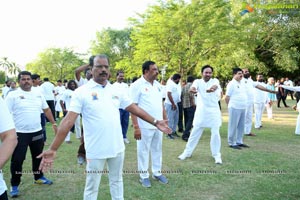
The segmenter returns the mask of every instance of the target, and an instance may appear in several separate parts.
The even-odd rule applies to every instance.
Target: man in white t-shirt
[[[251,79],[249,70],[247,69],[249,68],[244,68],[243,71],[243,77],[241,81],[244,85],[245,83],[247,97],[247,101],[245,117],[245,129],[244,134],[247,136],[256,136],[256,134],[254,133],[252,133],[252,123],[254,104],[254,96],[255,90],[259,90],[267,92],[276,93],[275,91],[272,91],[258,84],[258,82],[255,82]]]
[[[228,122],[228,143],[230,148],[237,149],[241,149],[241,147],[249,148],[249,146],[243,143],[243,139],[245,123],[245,116],[247,104],[247,90],[246,85],[242,82],[243,74],[242,69],[238,68],[233,68],[233,79],[228,83],[226,93],[225,101],[228,106],[228,113],[229,117]]]
[[[173,135],[174,136],[179,137],[179,136],[176,131],[179,118],[179,115],[178,102],[180,102],[180,93],[178,84],[179,84],[181,78],[180,74],[174,74],[171,79],[168,80],[166,86],[166,93],[167,91],[166,99],[164,103],[168,119],[168,121],[169,125],[172,130],[172,135],[168,135],[169,140],[170,139],[174,139]]]
[[[294,82],[288,79],[290,78],[286,77],[284,83],[285,86],[293,87],[294,84],[292,83]],[[287,98],[288,94],[290,94],[292,100],[294,100],[293,93],[293,91],[288,89],[283,90],[285,91],[285,95]]]
[[[119,107],[121,125],[122,128],[122,132],[124,143],[128,144],[129,143],[130,143],[127,137],[127,133],[129,122],[129,112],[124,109],[120,108]],[[128,84],[124,83],[124,72],[122,71],[118,71],[117,74],[117,80],[113,85],[118,93],[124,93],[128,94],[129,93],[129,89]]]
[[[12,81],[9,80],[5,81],[5,84],[3,88],[2,89],[2,97],[4,100],[6,96],[8,91],[9,91],[11,82]]]
[[[109,179],[110,191],[112,199],[124,199],[123,194],[123,180],[122,176],[124,156],[125,146],[121,134],[122,132],[119,115],[119,107],[123,108],[157,127],[162,131],[166,133],[172,133],[165,120],[158,120],[148,114],[143,110],[131,102],[128,95],[124,94],[117,96],[114,87],[107,81],[110,73],[108,59],[106,55],[101,54],[95,57],[92,69],[92,74],[93,78],[86,84],[77,89],[72,97],[70,108],[67,115],[62,121],[52,144],[49,149],[39,156],[43,158],[39,169],[44,171],[51,167],[57,150],[70,130],[79,114],[82,113],[83,126],[85,141],[87,163],[86,168],[86,182],[84,196],[84,200],[96,200],[98,195],[98,190],[104,166],[107,163],[109,170]]]
[[[0,141],[1,139],[0,148],[0,199],[3,200],[8,200],[7,194],[6,189],[7,191],[7,187],[3,178],[2,168],[3,168],[5,164],[12,154],[17,144],[17,137],[13,120],[11,115],[5,103],[1,97],[0,100],[0,108],[1,112],[0,117]]]
[[[268,93],[258,89],[254,89],[254,102],[255,120],[255,127],[256,129],[260,129],[262,126],[262,115],[266,104],[269,103]],[[263,75],[259,74],[256,77],[257,82],[256,80],[257,85],[259,85],[265,88],[268,86],[264,83]]]
[[[60,104],[60,100],[62,96],[62,95],[66,89],[66,87],[62,84],[62,80],[58,80],[57,83],[57,84],[54,90],[55,90],[55,104],[56,118],[59,118],[60,114],[61,111],[62,113],[62,108]]]
[[[62,95],[62,96],[60,99],[60,104],[62,108],[65,117],[70,107],[71,102],[74,91],[77,89],[77,85],[75,81],[74,80],[70,80],[69,82],[68,80],[67,88]],[[73,127],[72,128],[65,139],[66,144],[67,143],[71,143],[71,132],[74,132],[75,130],[76,138],[80,139],[82,135],[81,130],[80,116],[78,116]]]
[[[11,159],[11,184],[12,188],[10,193],[11,197],[17,197],[19,194],[19,189],[18,187],[21,182],[22,170],[22,166],[26,156],[27,149],[29,146],[32,158],[32,169],[34,177],[34,184],[44,184],[48,185],[52,184],[52,181],[45,178],[43,173],[39,169],[41,159],[36,157],[43,151],[44,143],[44,136],[42,132],[40,113],[42,109],[49,120],[52,124],[54,130],[56,133],[56,124],[45,99],[41,93],[31,89],[32,87],[32,82],[31,73],[27,71],[21,71],[18,76],[19,89],[13,92],[9,93],[5,100],[9,110],[13,117],[18,138],[18,142]]]
[[[95,56],[91,56],[89,59],[89,63],[87,64],[82,65],[75,69],[75,80],[77,84],[78,88],[79,87],[87,83],[92,77],[91,69],[93,65],[93,61]],[[82,72],[84,72],[85,77],[84,79],[81,75]]]
[[[31,89],[41,93],[43,96],[42,88],[40,86],[41,83],[40,76],[39,74],[32,74],[32,83],[33,81],[32,87]],[[44,137],[44,142],[46,146],[47,135],[46,130],[46,118],[44,113],[42,109],[41,108],[41,113],[40,118],[41,116],[41,122],[42,130]]]
[[[221,140],[219,132],[220,127],[222,124],[221,113],[218,102],[220,98],[221,94],[221,87],[218,79],[212,78],[213,68],[209,65],[204,65],[201,70],[202,75],[202,79],[198,79],[194,81],[190,89],[190,93],[197,94],[197,104],[196,111],[194,117],[193,124],[193,128],[190,136],[187,142],[185,149],[182,154],[178,157],[181,161],[191,156],[198,143],[205,128],[211,128],[211,138],[210,145],[212,156],[215,160],[215,164],[222,164],[221,153],[220,154],[221,144]]]
[[[151,124],[141,119],[136,117],[135,115],[131,115],[134,129],[134,136],[137,141],[138,169],[142,186],[147,187],[151,187],[151,182],[150,182],[148,169],[149,167],[149,159],[151,154],[152,174],[152,178],[159,181],[160,183],[167,184],[169,180],[161,173],[162,169],[162,139],[163,133]],[[134,103],[156,118],[160,120],[167,119],[166,113],[164,109],[163,102],[162,98],[163,98],[162,90],[161,86],[158,81],[156,81],[158,74],[158,69],[154,61],[147,61],[143,63],[142,68],[143,73],[142,77],[133,83],[130,88],[130,95]]]
[[[41,85],[41,90],[52,113],[54,120],[56,120],[55,111],[55,94],[54,96],[55,90],[55,86],[49,81],[49,77],[48,79],[47,77],[43,79],[44,81]],[[48,117],[47,120],[48,121],[49,121]]]

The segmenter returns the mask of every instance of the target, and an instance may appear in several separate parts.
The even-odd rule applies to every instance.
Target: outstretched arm
[[[281,87],[285,89],[287,89],[293,91],[300,92],[300,86],[294,86],[296,87],[290,86],[281,85],[278,87]]]
[[[49,169],[51,169],[55,158],[56,152],[60,146],[63,142],[69,131],[72,127],[73,126],[78,115],[77,113],[71,111],[67,113],[67,114],[63,119],[61,122],[60,126],[57,129],[57,133],[53,141],[48,150],[47,150],[40,154],[37,158],[42,158],[39,169],[40,170],[44,172],[48,170]]]
[[[167,134],[171,134],[172,132],[172,131],[168,126],[167,120],[157,120],[150,115],[142,109],[135,104],[131,104],[125,109],[140,118],[156,127],[163,132]]]

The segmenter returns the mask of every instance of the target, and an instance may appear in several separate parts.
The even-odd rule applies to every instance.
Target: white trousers
[[[81,134],[82,136],[81,131],[81,118],[79,114],[75,121],[74,126],[75,124],[75,130],[76,138],[79,138],[77,139],[81,138]]]
[[[75,128],[76,138],[79,138],[77,139],[81,138],[81,127],[80,118],[81,120],[80,114],[76,119],[74,124]],[[66,135],[65,141],[70,141],[71,133],[71,132],[70,130],[67,136]]]
[[[262,116],[265,106],[265,104],[263,103],[254,103],[255,117],[255,128],[260,128],[260,127],[262,124]]]
[[[107,162],[107,168],[109,172],[109,181],[111,198],[114,200],[122,200],[124,199],[123,194],[123,180],[122,176],[123,168],[124,156],[124,152],[120,153],[115,157],[113,158],[101,159],[87,159],[86,172],[86,181],[84,193],[84,200],[97,200],[99,186],[101,181],[101,175],[102,175],[105,163]]]
[[[185,148],[184,153],[191,156],[198,143],[200,139],[205,128],[204,127],[200,127],[196,125],[197,126],[194,126],[191,133]],[[221,140],[219,132],[219,127],[212,127],[211,130],[211,134],[210,145],[212,156],[215,158],[221,158],[221,152],[220,154],[221,144]]]
[[[272,103],[271,106],[268,102],[265,106],[267,111],[268,119],[272,119],[273,117],[272,112],[273,114],[272,109]]]
[[[138,166],[138,170],[140,173],[140,177],[144,179],[145,178],[149,178],[149,174],[148,170],[149,164],[149,158],[151,154],[152,171],[153,175],[158,176],[162,175],[161,174],[162,162],[162,139],[163,135],[162,132],[156,129],[141,129],[141,140],[137,140],[137,150]]]
[[[228,108],[229,117],[228,122],[228,144],[231,145],[243,144],[243,135],[245,123],[245,109],[242,109]]]
[[[295,134],[300,135],[300,112],[297,118],[297,122],[295,132]]]
[[[248,134],[251,133],[252,128],[252,124],[253,110],[253,104],[248,104],[246,108],[245,117],[245,129],[244,134]]]

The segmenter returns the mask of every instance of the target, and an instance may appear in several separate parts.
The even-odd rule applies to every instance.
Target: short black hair
[[[188,76],[187,78],[187,82],[190,83],[194,81],[196,79],[192,76]]]
[[[117,76],[122,73],[124,74],[124,71],[122,70],[118,70],[120,71],[117,71],[116,77]]]
[[[232,69],[232,71],[234,75],[238,73],[240,71],[242,71],[242,69],[238,67],[236,67]]]
[[[172,76],[172,80],[177,80],[181,78],[181,75],[177,73]]]
[[[20,81],[22,75],[29,75],[31,77],[32,74],[28,71],[21,71],[18,75],[18,81]]]
[[[46,81],[49,81],[49,78],[47,77],[42,80]]]
[[[94,60],[95,56],[93,54],[91,57],[90,55],[89,62],[89,66],[93,67],[94,63]]]
[[[67,88],[70,89],[72,83],[74,83],[76,87],[74,88],[78,88],[78,86],[75,80],[69,80],[67,84]]]
[[[62,81],[61,80],[57,80],[57,82],[62,83]]]
[[[33,80],[36,80],[41,77],[40,76],[39,74],[32,74],[31,77]]]
[[[210,68],[212,71],[213,73],[213,67],[209,65],[204,65],[201,69],[201,73],[203,73],[206,68]]]
[[[142,68],[142,73],[145,74],[145,71],[150,69],[150,66],[155,64],[155,62],[153,61],[147,61],[143,63]]]

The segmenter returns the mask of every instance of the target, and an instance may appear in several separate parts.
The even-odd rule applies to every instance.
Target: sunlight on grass
[[[163,185],[151,179],[152,188],[143,188],[138,181],[137,167],[136,143],[133,137],[133,129],[129,127],[128,136],[131,143],[126,146],[126,153],[124,167],[124,189],[125,199],[135,200],[166,199],[186,200],[195,199],[205,200],[210,199],[262,199],[300,199],[299,181],[300,177],[300,137],[294,134],[297,113],[290,108],[274,109],[274,120],[268,120],[265,113],[263,117],[263,128],[253,131],[258,135],[254,137],[244,137],[244,141],[251,148],[238,151],[228,148],[227,141],[227,124],[228,118],[226,106],[222,107],[223,124],[220,131],[222,142],[222,152],[223,165],[215,165],[210,150],[210,130],[205,130],[201,139],[191,158],[181,162],[177,158],[187,143],[180,139],[173,140],[163,139],[163,171],[170,181],[168,185]],[[82,199],[85,182],[85,166],[78,166],[76,158],[79,142],[73,133],[72,138],[73,144],[63,144],[59,150],[52,173],[46,173],[47,177],[55,182],[50,186],[33,186],[33,176],[29,174],[23,174],[19,200],[61,199],[65,200]],[[110,199],[108,175],[103,174],[98,199]],[[23,170],[31,172],[31,157],[28,151]],[[6,182],[9,186],[9,162],[3,170]],[[53,138],[53,134],[48,124],[48,144]],[[288,105],[293,105],[290,100]]]

